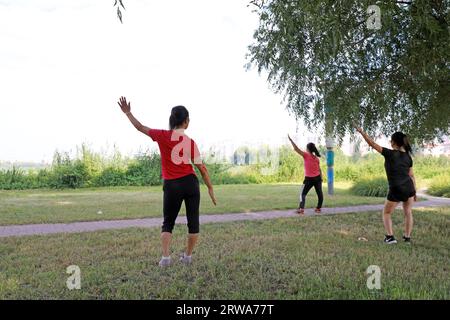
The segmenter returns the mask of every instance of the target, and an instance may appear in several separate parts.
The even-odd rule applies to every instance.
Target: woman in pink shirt
[[[305,204],[306,196],[313,186],[314,187],[318,197],[318,203],[315,209],[315,213],[320,213],[323,202],[322,181],[322,175],[320,167],[320,162],[319,160],[320,154],[316,147],[314,143],[307,143],[307,151],[302,151],[292,140],[288,134],[288,137],[296,152],[300,154],[304,158],[305,178],[303,184],[303,188],[301,196],[301,201],[298,208],[297,213],[304,214],[304,208]]]

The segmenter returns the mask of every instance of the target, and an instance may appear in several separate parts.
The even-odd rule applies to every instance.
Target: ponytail
[[[313,154],[314,154],[318,157],[322,157],[321,156],[319,152],[314,143],[308,143],[307,146],[308,151]]]
[[[412,148],[407,135],[404,135],[403,140],[403,146],[406,152],[409,152],[407,153],[412,154]]]

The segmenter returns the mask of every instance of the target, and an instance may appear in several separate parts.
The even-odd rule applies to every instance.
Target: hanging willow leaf
[[[124,4],[123,6],[122,0],[119,0],[120,5],[124,8],[122,9],[125,9]]]
[[[121,23],[123,23],[122,20],[122,14],[119,7],[118,7],[117,11],[117,15]]]
[[[115,0],[115,2],[113,6],[116,6],[117,4],[117,0]]]

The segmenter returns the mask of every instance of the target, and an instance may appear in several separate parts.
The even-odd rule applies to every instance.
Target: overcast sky
[[[83,142],[89,143],[96,151],[116,144],[122,152],[128,153],[156,145],[151,140],[135,130],[121,112],[116,102],[122,94],[130,100],[134,115],[145,125],[155,128],[167,128],[170,110],[174,105],[184,104],[190,112],[191,126],[187,132],[204,149],[212,145],[238,146],[243,144],[282,143],[286,133],[296,134],[297,124],[281,103],[283,98],[271,91],[264,75],[259,76],[256,70],[245,71],[247,46],[252,43],[252,36],[258,21],[245,0],[167,0],[161,1],[139,0],[125,0],[124,23],[119,23],[112,0],[0,0],[0,86],[1,90],[0,117],[0,160],[15,161],[51,161],[55,149],[70,151]],[[299,144],[314,139],[316,133],[306,133],[299,129],[298,134]]]

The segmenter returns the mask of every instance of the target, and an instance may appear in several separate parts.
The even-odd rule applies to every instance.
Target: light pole
[[[326,155],[327,167],[327,173],[328,193],[330,195],[334,195],[334,149],[333,151],[334,145],[334,140],[332,137],[328,136],[327,138],[326,136],[326,145],[327,151]]]
[[[328,193],[330,195],[334,195],[334,152],[333,147],[334,149],[333,127],[332,112],[332,108],[329,104],[325,104],[325,125],[326,145],[327,151],[326,155],[327,165],[327,171]]]

